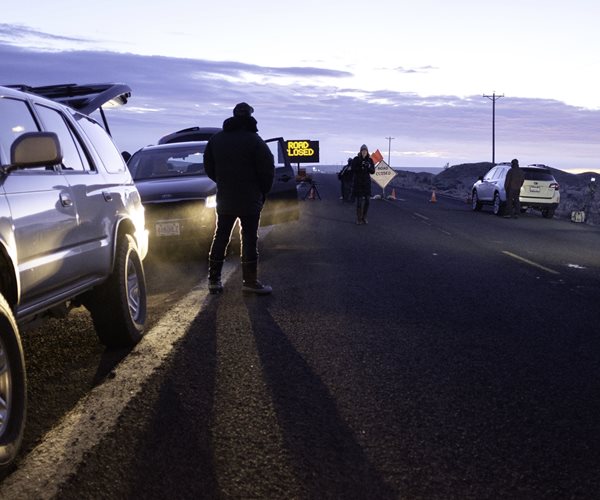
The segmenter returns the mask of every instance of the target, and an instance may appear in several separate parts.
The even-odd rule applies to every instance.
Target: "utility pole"
[[[495,94],[495,90],[492,95],[484,95],[482,96],[492,100],[493,105],[492,110],[492,163],[495,167],[495,104],[498,99],[505,96],[504,94],[500,95]]]
[[[391,166],[391,155],[390,157],[391,151],[391,142],[394,137],[392,137],[386,137],[387,141],[388,139],[388,166],[392,167]]]

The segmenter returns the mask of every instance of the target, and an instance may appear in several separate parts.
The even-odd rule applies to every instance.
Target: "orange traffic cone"
[[[393,200],[394,200],[398,199],[396,198],[395,187],[394,189],[393,187],[392,192],[389,198]]]
[[[313,200],[315,200],[315,190],[314,186],[311,185],[309,193],[308,199]]]
[[[432,190],[432,194],[431,197],[430,202],[433,203],[437,202],[436,193],[435,194],[435,190],[436,189]]]

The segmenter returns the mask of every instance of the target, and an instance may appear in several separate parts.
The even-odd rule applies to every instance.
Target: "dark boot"
[[[210,294],[217,294],[223,292],[223,286],[221,280],[221,274],[224,261],[214,261],[209,259],[208,289]]]
[[[254,293],[260,295],[270,294],[272,291],[272,287],[268,285],[263,285],[257,278],[257,261],[242,263],[243,281],[242,291],[248,293]]]
[[[357,205],[356,213],[357,217],[356,224],[358,225],[363,224],[363,210],[362,205]]]

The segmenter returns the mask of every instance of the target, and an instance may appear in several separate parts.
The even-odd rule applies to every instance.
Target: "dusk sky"
[[[32,1],[4,5],[0,26],[0,83],[46,84],[120,82],[131,85],[132,97],[125,107],[107,113],[117,147],[132,152],[170,132],[192,126],[220,126],[237,102],[246,101],[254,107],[261,137],[319,140],[321,164],[342,164],[364,144],[381,151],[387,161],[391,139],[391,167],[408,169],[492,160],[492,101],[482,95],[505,94],[496,103],[496,161],[520,160],[521,164],[542,163],[567,171],[600,171],[600,93],[597,89],[600,58],[600,38],[597,27],[600,5],[596,0],[508,0],[501,2],[422,0],[418,2],[387,0],[331,2],[246,1],[206,2],[175,0],[169,2],[106,0],[97,4],[68,0]]]

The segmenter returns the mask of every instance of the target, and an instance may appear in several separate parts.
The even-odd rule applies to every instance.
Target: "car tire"
[[[27,396],[25,363],[18,328],[13,314],[5,298],[0,293],[0,477],[4,477],[10,470],[10,466],[17,455],[22,441],[26,418]]]
[[[500,216],[504,215],[505,205],[501,200],[498,192],[497,191],[494,195],[493,202],[493,213],[496,215]]]
[[[551,208],[547,209],[543,209],[542,212],[542,216],[545,218],[553,218],[555,213],[555,209]]]
[[[111,348],[129,347],[135,345],[143,336],[146,317],[146,305],[147,295],[145,277],[142,263],[134,239],[127,233],[118,240],[113,273],[105,283],[91,292],[91,296],[84,302],[90,311],[97,335],[103,344]]]
[[[482,208],[482,204],[479,200],[478,195],[476,190],[473,190],[472,197],[472,210],[475,211],[480,211]]]

